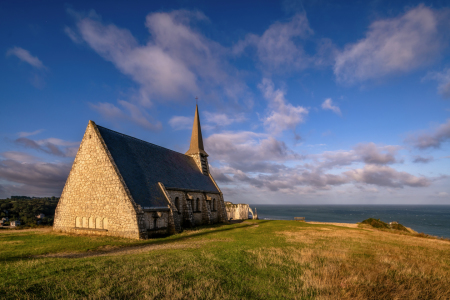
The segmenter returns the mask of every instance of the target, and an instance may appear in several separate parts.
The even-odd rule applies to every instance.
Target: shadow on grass
[[[164,238],[150,239],[143,242],[139,240],[138,244],[128,244],[112,246],[109,250],[103,248],[109,244],[99,246],[95,249],[82,252],[49,252],[45,254],[24,256],[11,256],[1,260],[10,262],[29,259],[54,258],[85,258],[90,257],[111,255],[130,252],[150,250],[168,249],[187,248],[195,248],[189,246],[189,244],[183,244],[183,242],[191,241],[196,238],[220,232],[224,232],[251,227],[269,222],[269,220],[263,220],[263,221],[244,223],[243,222],[227,224],[223,224],[205,225],[186,230],[182,233],[169,236]],[[173,244],[179,244],[178,247],[171,245]]]

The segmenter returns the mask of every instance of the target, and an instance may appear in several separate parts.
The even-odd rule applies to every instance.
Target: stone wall
[[[199,153],[195,154],[189,154],[188,156],[192,157],[200,171],[201,172],[205,175],[208,175],[209,173],[209,166],[208,162],[207,157]]]
[[[54,229],[58,231],[120,236],[130,238],[138,238],[145,237],[145,232],[139,228],[139,224],[144,222],[142,218],[144,214],[134,202],[115,165],[113,160],[93,122],[89,122],[62,194],[55,212]]]
[[[171,200],[176,206],[178,215],[180,216],[181,227],[190,227],[223,222],[224,218],[220,216],[223,212],[221,202],[223,202],[220,194],[185,191],[168,189],[167,191],[170,196]]]

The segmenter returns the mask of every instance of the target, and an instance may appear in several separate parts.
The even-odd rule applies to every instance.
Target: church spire
[[[192,131],[190,146],[189,150],[184,154],[189,155],[196,154],[200,154],[203,156],[208,156],[208,155],[204,150],[202,135],[200,121],[198,110],[198,105],[196,105],[196,108],[194,120]]]

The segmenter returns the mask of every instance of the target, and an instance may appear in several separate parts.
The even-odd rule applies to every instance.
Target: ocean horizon
[[[418,232],[440,237],[450,238],[450,205],[285,205],[263,204],[250,204],[251,210],[257,209],[259,219],[272,220],[292,220],[296,217],[305,217],[305,221],[348,223],[355,223],[360,222],[368,218],[375,218],[387,222],[395,221]]]

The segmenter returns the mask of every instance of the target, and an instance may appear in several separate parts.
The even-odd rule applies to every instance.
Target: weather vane
[[[196,101],[196,105],[198,105],[198,97],[197,96],[195,97]]]

